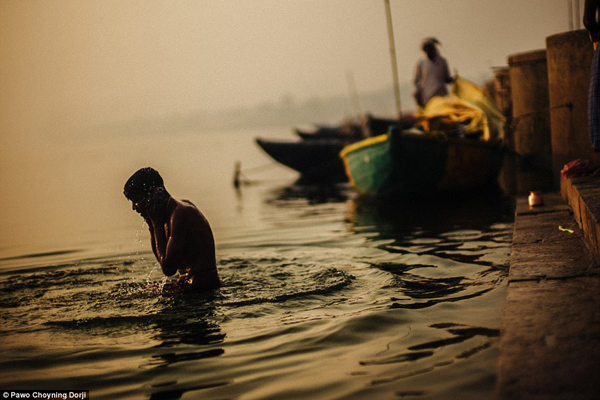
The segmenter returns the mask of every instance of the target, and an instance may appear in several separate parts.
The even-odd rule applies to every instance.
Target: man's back
[[[423,104],[426,104],[428,100],[435,96],[445,96],[449,93],[447,89],[446,84],[449,78],[449,69],[446,61],[442,56],[437,56],[433,61],[428,58],[421,59],[417,66],[415,81],[416,86],[421,90]]]
[[[214,237],[209,222],[193,203],[187,200],[178,201],[168,224],[168,239],[178,239],[172,234],[174,229],[182,229],[182,252],[180,260],[181,264],[177,269],[181,276],[178,282],[182,284],[189,285],[191,289],[213,289],[219,287],[220,283],[216,268],[215,246]]]

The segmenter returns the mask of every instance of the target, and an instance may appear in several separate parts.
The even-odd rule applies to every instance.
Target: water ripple
[[[1,382],[26,387],[46,387],[51,383],[83,382],[98,398],[139,397],[166,399],[185,397],[222,398],[316,398],[389,398],[396,395],[426,397],[442,389],[444,380],[460,381],[460,387],[485,386],[481,393],[489,393],[499,326],[499,312],[510,244],[511,224],[487,203],[478,206],[455,204],[444,207],[368,204],[349,198],[345,190],[322,193],[294,186],[269,190],[251,217],[227,231],[218,248],[218,268],[224,287],[213,292],[184,295],[173,290],[150,253],[83,258],[80,253],[32,254],[27,258],[48,263],[5,273],[0,281],[0,306],[4,341]],[[55,257],[76,258],[54,263]]]

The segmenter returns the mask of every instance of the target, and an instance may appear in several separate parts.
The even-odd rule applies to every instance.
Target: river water
[[[187,398],[219,399],[348,398],[482,399],[493,395],[501,313],[505,292],[512,228],[512,204],[499,196],[442,202],[379,204],[357,198],[347,185],[325,188],[295,185],[296,174],[270,162],[253,143],[254,136],[292,137],[286,129],[202,133],[186,132],[163,136],[115,136],[77,141],[71,138],[41,143],[15,162],[3,165],[3,184],[14,189],[1,195],[5,228],[0,246],[0,305],[1,311],[0,388],[32,390],[37,389],[89,390],[93,399],[134,398],[168,399]],[[224,285],[218,292],[195,295],[172,294],[163,290],[164,280],[150,250],[147,230],[122,194],[122,186],[133,171],[148,164],[160,171],[173,197],[190,199],[205,213],[215,233],[219,271]],[[237,159],[253,183],[236,191],[230,182]]]

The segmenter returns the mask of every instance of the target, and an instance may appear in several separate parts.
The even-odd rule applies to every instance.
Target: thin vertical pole
[[[351,70],[347,70],[347,78],[350,95],[351,100],[356,112],[359,118],[362,114],[359,99],[353,74]]]
[[[575,26],[577,30],[579,30],[581,26],[580,23],[581,23],[580,18],[580,4],[579,0],[575,0],[575,18],[576,24]]]
[[[573,26],[573,0],[568,0],[568,17],[569,27],[569,31],[573,31],[574,27]]]
[[[393,78],[395,99],[396,107],[398,115],[398,120],[402,119],[402,114],[401,105],[399,84],[398,75],[398,71],[396,57],[394,35],[393,31],[391,11],[390,4],[389,0],[384,0],[386,11],[387,23],[391,57],[392,69],[392,74]]]

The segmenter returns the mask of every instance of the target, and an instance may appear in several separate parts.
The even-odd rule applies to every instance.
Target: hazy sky
[[[43,238],[61,240],[64,234],[75,236],[95,227],[93,221],[126,221],[132,212],[121,194],[123,181],[137,168],[162,162],[168,176],[196,173],[201,164],[216,157],[233,166],[229,147],[218,150],[201,146],[190,149],[194,156],[187,169],[180,155],[168,151],[176,136],[156,135],[153,142],[134,135],[114,136],[112,128],[121,133],[139,132],[155,120],[177,121],[177,115],[273,103],[290,97],[300,102],[315,97],[348,96],[347,71],[352,71],[359,94],[391,88],[392,80],[383,0],[54,0],[0,0],[0,220],[5,228],[0,231],[0,252],[8,242],[26,244],[36,233],[42,248],[51,247]],[[568,30],[568,0],[391,0],[401,82],[410,82],[420,52],[419,43],[425,36],[436,36],[442,43],[441,52],[461,75],[476,81],[492,75],[490,67],[506,65],[507,55],[544,48],[546,36]],[[259,155],[258,150],[248,145],[248,155]],[[211,194],[217,188],[200,186]],[[158,148],[150,147],[160,139]]]
[[[192,0],[162,1],[148,0],[0,0],[0,130],[4,144],[8,136],[29,132],[39,134],[75,130],[90,124],[201,110],[212,110],[278,101],[288,94],[298,100],[348,93],[347,71],[352,71],[359,93],[391,86],[391,72],[383,0]],[[546,36],[568,30],[568,0],[391,0],[401,82],[411,79],[415,63],[420,56],[419,43],[424,36],[436,36],[442,43],[441,52],[462,76],[477,80],[493,66],[505,65],[508,54],[543,48]]]

